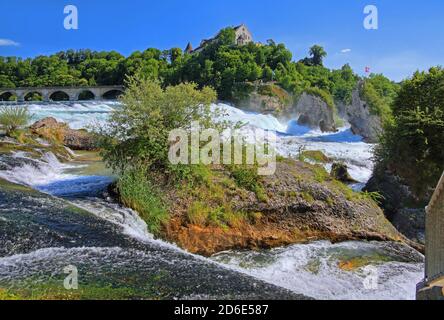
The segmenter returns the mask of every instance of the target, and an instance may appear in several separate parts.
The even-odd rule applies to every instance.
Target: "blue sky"
[[[170,0],[166,1],[118,0],[0,0],[2,15],[0,22],[0,56],[14,55],[24,57],[55,53],[61,50],[87,48],[98,50],[115,50],[127,55],[134,51],[154,47],[165,49],[173,47],[185,47],[189,40],[196,47],[201,39],[211,37],[222,27],[246,23],[253,33],[256,41],[264,42],[269,39],[285,43],[293,53],[295,59],[303,58],[312,44],[322,44],[329,54],[325,62],[328,67],[337,68],[348,62],[359,73],[363,73],[365,66],[371,67],[372,72],[383,73],[396,81],[409,76],[417,69],[422,70],[434,65],[444,65],[444,18],[444,1],[440,0],[309,0],[240,0]],[[379,30],[367,30],[363,27],[364,7],[370,4],[377,5],[379,12]],[[65,5],[76,5],[79,11],[79,30],[65,30],[63,26],[64,15],[63,10]]]

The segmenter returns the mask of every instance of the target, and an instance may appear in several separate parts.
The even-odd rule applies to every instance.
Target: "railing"
[[[426,209],[426,278],[427,283],[437,280],[439,278],[444,277],[444,174],[443,174],[438,184],[430,202],[430,203]]]

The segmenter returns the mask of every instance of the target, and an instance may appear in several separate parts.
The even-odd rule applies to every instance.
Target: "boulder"
[[[357,181],[350,176],[352,175],[349,174],[347,165],[343,163],[335,163],[332,165],[331,174],[330,172],[331,177],[342,182],[347,183],[357,183]]]
[[[87,132],[83,130],[75,130],[70,128],[67,124],[62,122],[58,122],[55,118],[49,117],[38,121],[33,124],[30,128],[31,132],[47,140],[60,143],[73,150],[95,150],[97,147],[94,139],[92,135]]]

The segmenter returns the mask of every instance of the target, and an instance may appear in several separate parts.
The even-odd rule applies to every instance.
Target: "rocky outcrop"
[[[254,86],[252,85],[247,88],[242,89],[242,92],[238,92],[235,102],[240,108],[260,113],[279,115],[290,107],[293,99],[289,93],[280,87],[274,84],[263,84]]]
[[[427,200],[418,198],[411,192],[410,187],[403,182],[400,178],[394,175],[389,170],[375,170],[374,174],[365,187],[364,191],[380,193],[381,197],[380,204],[384,211],[387,217],[400,232],[411,240],[423,244],[425,240],[424,234],[425,232],[425,208]]]
[[[262,183],[265,192],[262,200],[254,193],[234,188],[219,196],[218,199],[224,199],[229,203],[234,204],[233,215],[240,217],[250,217],[250,222],[237,222],[229,227],[223,227],[216,224],[201,224],[191,223],[187,216],[187,211],[195,200],[191,194],[203,194],[199,190],[178,196],[177,192],[165,192],[172,203],[171,219],[162,233],[162,237],[177,244],[191,252],[206,255],[211,255],[218,252],[233,249],[247,249],[270,248],[297,243],[302,243],[319,240],[328,240],[335,242],[354,240],[399,241],[412,244],[399,233],[385,217],[382,211],[374,201],[357,193],[338,181],[329,177],[322,167],[288,159],[277,163],[276,175],[264,177]],[[219,170],[220,176],[211,184],[211,188],[216,188],[219,180],[228,183],[229,175],[224,176]],[[215,200],[211,197],[206,203],[210,204]]]
[[[280,114],[287,106],[277,97],[262,95],[257,92],[252,92],[248,98],[239,103],[239,106],[244,109],[250,110],[256,112],[261,113]]]
[[[348,168],[346,164],[342,163],[336,163],[333,163],[330,175],[331,175],[331,177],[339,181],[349,184],[353,183],[357,183],[357,181],[352,178],[348,171]]]
[[[334,117],[334,109],[327,105],[327,103],[321,98],[316,96],[303,93],[298,100],[297,104],[289,110],[288,115],[292,118],[298,119],[298,124],[300,125],[309,127],[315,129],[319,129],[324,132],[335,132],[336,130],[335,122]]]
[[[343,116],[351,125],[351,129],[354,134],[362,136],[367,143],[377,143],[382,132],[382,121],[380,116],[371,113],[370,107],[366,101],[361,100],[360,92],[362,85],[360,82],[352,94],[352,101],[351,105],[345,105],[342,103],[338,103],[338,108],[339,114]]]
[[[54,142],[58,142],[73,150],[95,150],[97,147],[94,139],[92,135],[87,132],[83,130],[76,130],[72,129],[66,124],[62,122],[58,122],[55,118],[49,117],[38,121],[31,126],[30,129],[32,133],[38,135],[43,138]]]

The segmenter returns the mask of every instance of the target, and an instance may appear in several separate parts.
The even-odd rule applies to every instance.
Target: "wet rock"
[[[343,163],[335,163],[332,165],[331,174],[330,172],[331,177],[342,182],[347,183],[357,183],[357,181],[350,176],[352,175],[349,174],[347,165]]]
[[[73,150],[88,150],[88,151],[97,149],[96,143],[92,135],[87,132],[83,130],[76,130],[72,129],[66,124],[62,122],[58,122],[55,118],[49,117],[38,121],[30,127],[31,132],[40,136],[41,137],[50,141],[58,142]]]

